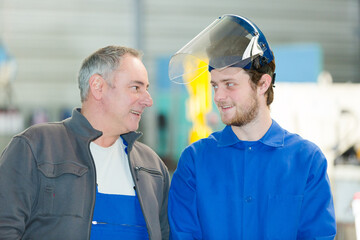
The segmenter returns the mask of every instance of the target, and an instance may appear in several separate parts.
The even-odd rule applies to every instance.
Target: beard
[[[248,106],[244,107],[237,107],[237,109],[234,117],[228,120],[222,118],[222,120],[224,124],[234,126],[241,127],[253,121],[256,117],[259,111],[259,102],[255,94],[253,94],[250,100],[250,102]]]

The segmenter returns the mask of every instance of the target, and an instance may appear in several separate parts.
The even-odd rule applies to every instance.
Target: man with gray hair
[[[142,135],[137,131],[144,108],[152,106],[153,102],[148,90],[149,83],[146,69],[141,60],[141,55],[136,49],[114,46],[108,46],[97,51],[84,60],[78,76],[82,108],[73,110],[72,117],[60,122],[35,125],[27,129],[13,138],[0,157],[0,239],[72,239],[76,240],[87,239],[168,239],[169,231],[167,215],[167,197],[169,189],[169,174],[167,168],[155,152],[136,140]]]

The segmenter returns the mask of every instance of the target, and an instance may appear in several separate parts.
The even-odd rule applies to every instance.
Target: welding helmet
[[[173,82],[180,83],[188,83],[194,80],[202,74],[213,69],[223,69],[231,66],[246,69],[257,69],[271,62],[274,58],[273,54],[267,41],[264,35],[256,25],[246,18],[240,16],[227,14],[220,17],[208,26],[194,38],[172,56],[169,63],[169,77]]]

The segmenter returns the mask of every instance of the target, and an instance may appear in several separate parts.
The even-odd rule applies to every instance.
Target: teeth
[[[132,110],[131,109],[131,113],[138,115],[140,115],[142,113]]]
[[[227,108],[231,108],[231,106],[222,106],[222,108],[227,109]]]

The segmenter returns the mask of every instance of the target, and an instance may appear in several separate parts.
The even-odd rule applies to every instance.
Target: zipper
[[[135,183],[134,189],[136,192],[136,197],[138,198],[141,210],[143,214],[145,220],[147,232],[148,232],[148,236],[150,240],[152,239],[151,234],[151,230],[149,222],[145,214],[143,203],[141,196],[140,191],[138,191],[138,171],[142,168],[137,166],[132,169],[131,169],[133,165],[131,163],[130,157],[130,153],[127,153],[128,157],[128,161],[130,169],[131,174],[134,180],[134,185]],[[134,179],[134,173],[135,171],[135,175],[136,179]]]
[[[146,226],[135,225],[127,224],[119,224],[104,222],[92,221],[92,225],[107,225],[107,224],[115,226],[133,227],[140,228],[146,228]]]
[[[93,198],[91,210],[91,214],[89,228],[88,235],[90,239],[91,231],[92,221],[94,213],[95,202],[96,196],[96,187],[93,195]],[[97,178],[96,169],[93,157],[90,150],[90,145],[91,141],[89,141],[88,144],[88,153],[90,157],[92,164],[94,172],[95,177],[94,178],[94,182],[95,186],[97,186],[96,180]]]
[[[156,170],[148,169],[143,167],[139,167],[137,166],[133,169],[135,169],[136,179],[136,180],[140,180],[138,178],[138,173],[139,171],[143,171],[148,173],[154,175],[162,176],[161,172]]]
[[[105,222],[92,221],[93,226],[94,225],[103,224],[109,224]]]

